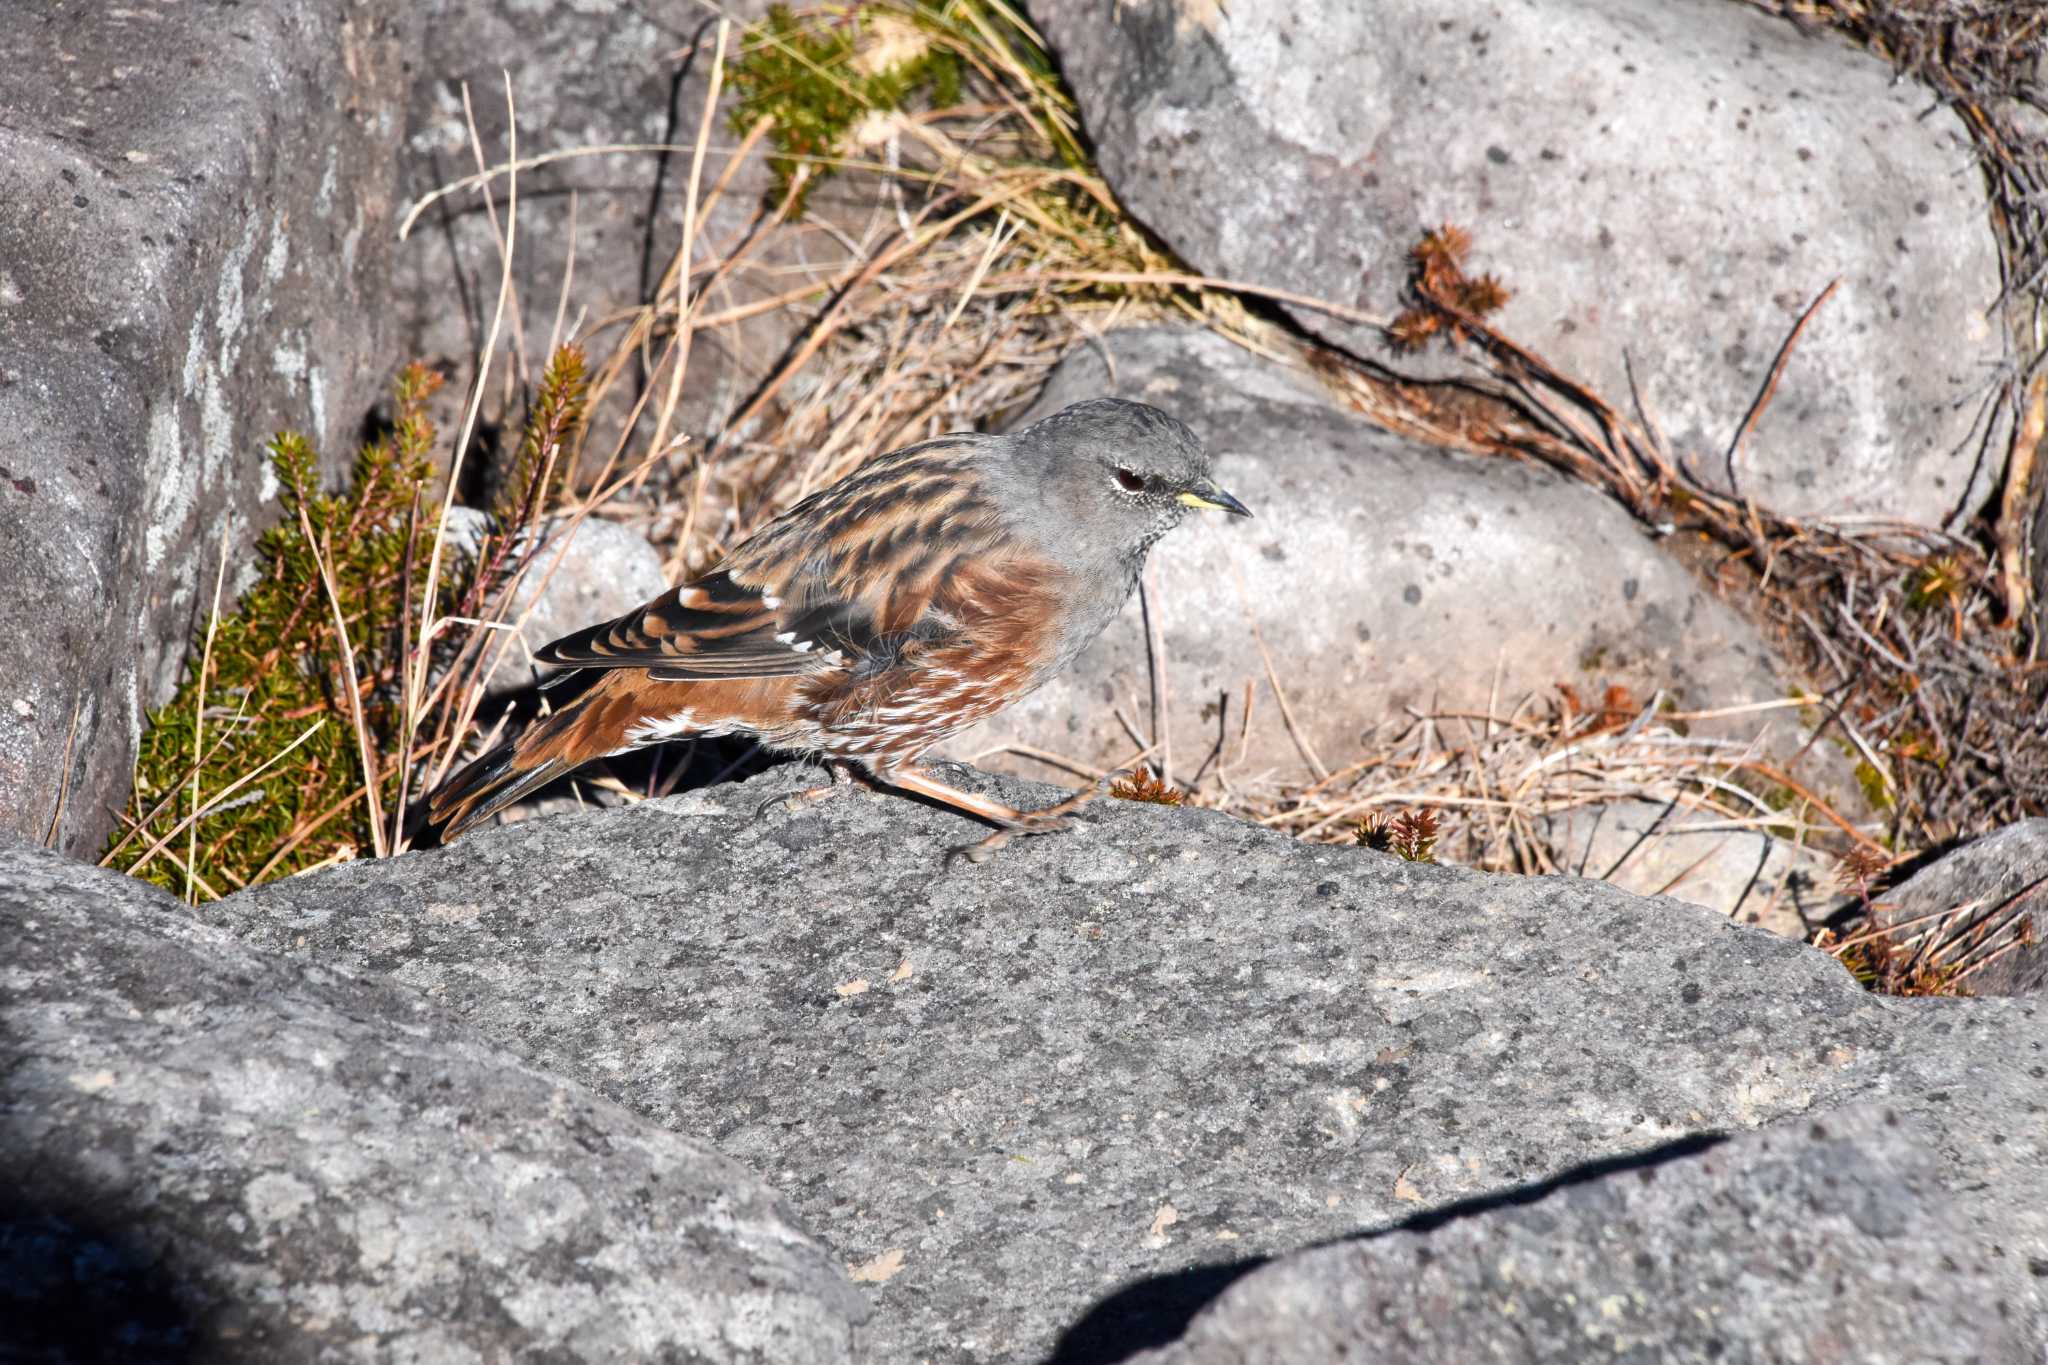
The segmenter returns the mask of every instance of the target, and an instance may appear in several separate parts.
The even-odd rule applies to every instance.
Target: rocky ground
[[[1444,435],[1514,385],[1453,348],[1394,345],[1423,231],[1456,223],[1509,292],[1492,320],[1670,445],[1687,488],[1802,522],[1816,544],[1912,544],[1939,566],[2031,510],[1999,504],[2032,338],[2002,306],[2029,198],[1987,194],[1977,129],[2012,129],[2040,79],[1960,104],[1849,42],[1732,0],[1387,3],[1037,0],[1029,5],[1096,164],[1071,167],[1070,235],[1116,237],[1156,285],[989,300],[1077,259],[1009,255],[1039,202],[1020,195],[959,226],[952,266],[862,270],[916,223],[926,167],[973,185],[999,150],[944,120],[856,129],[893,177],[823,181],[788,232],[759,228],[779,182],[738,147],[730,53],[699,184],[718,187],[699,223],[683,189],[717,61],[712,8],[594,10],[577,0],[47,6],[0,35],[0,1358],[50,1361],[564,1360],[1238,1362],[1314,1359],[2039,1360],[2048,1348],[2048,864],[2037,819],[1922,856],[1868,906],[1869,926],[1936,964],[1980,957],[1969,999],[1880,996],[1802,938],[1868,900],[1837,856],[1878,856],[1901,796],[1857,678],[1812,703],[1816,666],[1851,677],[1879,599],[1795,601],[1772,622],[1715,572],[1752,553],[1521,451]],[[807,806],[805,768],[481,832],[453,848],[357,862],[193,905],[89,866],[118,824],[147,711],[172,694],[226,554],[229,599],[258,573],[248,545],[279,509],[263,444],[281,426],[310,433],[337,478],[396,362],[417,354],[462,373],[493,318],[506,201],[451,194],[398,239],[405,205],[471,169],[462,81],[488,154],[660,145],[534,165],[521,178],[511,307],[478,460],[506,442],[551,333],[620,338],[690,231],[717,317],[697,340],[675,428],[713,458],[643,496],[635,527],[596,521],[516,604],[527,646],[626,607],[776,506],[813,455],[895,400],[913,429],[1009,425],[1105,391],[1159,403],[1193,425],[1256,520],[1184,531],[1159,548],[1147,595],[1054,685],[956,748],[1005,799],[1051,800],[1043,758],[1107,768],[1144,744],[1198,800],[1342,839],[1341,776],[1396,768],[1373,800],[1431,803],[1569,876],[1506,877],[1294,838],[1223,813],[1102,799],[1071,831],[968,865],[958,815],[862,788]],[[859,290],[875,369],[783,370]],[[1479,386],[1425,420],[1360,398],[1454,375]],[[2018,773],[2045,739],[2038,722],[1945,758]],[[620,393],[658,350],[660,331],[624,345]],[[905,31],[854,26],[856,67]],[[1527,730],[1511,765],[1479,749]],[[515,650],[487,685],[527,681]],[[1929,708],[1917,680],[1882,705]]]
[[[1211,813],[1102,800],[1070,834],[1028,841],[979,866],[949,853],[977,832],[955,814],[863,789],[811,806],[787,799],[815,776],[799,767],[661,802],[486,831],[453,848],[292,879],[193,911],[122,880],[21,848],[6,854],[8,1103],[0,1160],[40,1226],[129,1256],[57,1288],[98,1303],[139,1266],[211,1358],[305,1359],[368,1332],[395,1354],[522,1344],[595,1360],[630,1339],[651,1358],[692,1345],[713,1359],[1110,1360],[1175,1342],[1169,1360],[1285,1359],[1310,1338],[1387,1359],[1564,1358],[1586,1350],[1708,1359],[2022,1359],[2048,1335],[2048,1018],[2035,1000],[1892,1000],[1866,994],[1826,955],[1691,906],[1574,879],[1497,877],[1293,841]],[[1051,794],[983,779],[1012,798]]]

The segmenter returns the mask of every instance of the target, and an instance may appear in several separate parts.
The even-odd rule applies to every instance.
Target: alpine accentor
[[[836,484],[801,501],[736,548],[715,571],[672,589],[629,615],[566,637],[538,652],[542,661],[603,673],[579,694],[452,778],[430,797],[430,815],[449,840],[542,786],[593,760],[676,738],[748,735],[767,747],[861,764],[880,782],[952,805],[1000,827],[979,849],[993,849],[1009,834],[1056,831],[1091,790],[1047,810],[1027,813],[947,785],[916,763],[925,750],[1020,699],[1068,666],[1117,614],[1135,587],[1148,549],[1193,507],[1250,513],[1209,478],[1207,455],[1186,425],[1154,407],[1113,398],[1078,403],[1008,436],[952,435],[879,456]]]

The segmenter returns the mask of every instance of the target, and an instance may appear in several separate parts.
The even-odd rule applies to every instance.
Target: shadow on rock
[[[1170,1344],[1180,1338],[1194,1317],[1242,1277],[1274,1261],[1272,1256],[1260,1256],[1229,1263],[1196,1267],[1143,1279],[1122,1287],[1096,1305],[1060,1338],[1048,1365],[1115,1365],[1142,1351]],[[1640,1152],[1582,1163],[1552,1177],[1427,1209],[1397,1223],[1364,1231],[1317,1246],[1366,1241],[1396,1233],[1428,1233],[1463,1218],[1540,1201],[1563,1189],[1631,1170],[1647,1174],[1667,1162],[1697,1156],[1727,1140],[1722,1134],[1698,1134]]]
[[[73,1365],[180,1365],[194,1359],[195,1326],[159,1259],[123,1231],[107,1227],[75,1211],[10,1197],[0,1200],[0,1321],[6,1324],[0,1355],[9,1361]]]

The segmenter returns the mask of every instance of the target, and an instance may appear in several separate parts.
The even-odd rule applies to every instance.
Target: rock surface
[[[510,74],[522,157],[580,147],[640,145],[678,148],[569,157],[521,174],[518,247],[514,270],[517,309],[529,365],[536,373],[567,283],[566,328],[610,318],[648,301],[683,237],[688,178],[715,53],[718,14],[734,20],[727,61],[738,58],[740,26],[766,16],[770,0],[621,9],[580,0],[433,0],[423,7],[425,40],[413,64],[401,173],[408,198],[416,199],[476,171],[461,95],[465,83],[487,161],[508,159],[504,73]],[[392,289],[402,335],[412,352],[471,365],[491,322],[501,268],[497,240],[481,197],[468,190],[438,201],[398,249]],[[723,426],[780,357],[797,325],[786,312],[696,332],[679,429],[700,435]],[[846,259],[845,247],[820,232],[806,238],[801,256],[770,246],[718,280],[705,307],[713,313],[793,289],[807,271],[822,279]],[[699,227],[699,265],[732,253],[772,188],[758,155],[740,169]],[[701,188],[715,186],[738,139],[724,121],[729,94],[709,135]],[[814,209],[827,214],[845,186],[837,181],[814,197]],[[502,227],[506,182],[492,184]],[[842,216],[856,236],[867,209]]]
[[[1985,378],[2002,358],[1997,255],[1970,143],[1955,116],[1869,54],[1726,0],[1580,0],[1538,5],[1479,0],[1410,0],[1366,6],[1323,0],[1227,5],[1201,0],[1036,0],[1031,11],[1051,41],[1117,197],[1199,270],[1319,296],[1390,319],[1400,308],[1410,249],[1424,230],[1452,221],[1475,234],[1475,268],[1498,273],[1515,294],[1499,318],[1505,330],[1628,409],[1630,356],[1649,407],[1676,448],[1697,455],[1700,476],[1727,485],[1729,446],[1794,321],[1832,279],[1842,287],[1807,330],[1737,474],[1739,490],[1788,515],[1895,517],[1936,526],[1992,488],[1998,454],[1972,483]],[[1302,309],[1299,320],[1327,337],[1385,359],[1379,333]]]
[[[10,1359],[301,1362],[370,1358],[419,1361],[548,1360],[844,1361],[860,1298],[760,1181],[724,1157],[478,1042],[413,992],[249,950],[145,885],[18,846],[0,848],[0,1077],[0,1303]]]
[[[1115,334],[1065,359],[1022,424],[1083,398],[1112,393],[1162,406],[1190,424],[1211,451],[1218,480],[1254,510],[1253,519],[1194,518],[1154,548],[1151,569],[1160,585],[1176,778],[1191,777],[1217,748],[1233,782],[1313,776],[1273,697],[1260,636],[1309,744],[1329,769],[1355,761],[1374,726],[1407,721],[1404,708],[1484,711],[1496,690],[1503,714],[1525,696],[1567,681],[1591,698],[1617,682],[1645,701],[1660,688],[1684,704],[1725,705],[1783,697],[1762,638],[1725,605],[1709,597],[1614,502],[1542,467],[1430,451],[1377,429],[1331,403],[1312,377],[1284,369],[1205,331],[1153,329]],[[964,757],[1017,741],[1107,768],[1137,749],[1115,711],[1151,734],[1150,673],[1141,611],[1135,602],[1064,676],[951,746]],[[1248,743],[1241,738],[1246,684],[1257,691]]]
[[[533,661],[532,652],[569,633],[622,614],[660,594],[666,586],[661,555],[641,534],[618,523],[590,516],[572,528],[559,518],[545,527],[540,549],[512,597],[502,620],[518,627],[518,641],[503,647],[490,681],[492,691],[529,686],[538,673],[555,671]],[[484,512],[457,506],[449,513],[449,542],[474,555],[488,524]]]
[[[389,368],[384,288],[410,17],[396,0],[246,6],[208,1],[176,5],[18,4],[0,31],[0,337],[0,737],[0,826],[42,841],[65,790],[59,845],[94,854],[125,798],[144,710],[166,699],[196,622],[202,623],[223,548],[243,563],[253,533],[275,515],[266,443],[282,427],[306,432],[343,468]]]
[[[865,1359],[954,1361],[1106,1361],[1166,1341],[1247,1262],[1715,1131],[1814,1120],[1875,1098],[1934,1135],[1948,1188],[1977,1191],[1967,1234],[1930,1231],[1957,1265],[1998,1275],[2006,1330],[2048,1345],[2047,1282],[2026,1269],[2048,1261],[2048,1014],[2031,1001],[1881,999],[1865,994],[1825,955],[1672,900],[1646,900],[1580,879],[1495,877],[1290,840],[1212,813],[1100,800],[1069,833],[1017,843],[984,865],[948,861],[947,849],[981,832],[958,814],[859,789],[795,811],[774,798],[816,781],[797,767],[662,802],[475,833],[449,850],[315,874],[229,898],[200,911],[253,945],[412,986],[490,1037],[764,1173],[862,1280],[876,1312],[857,1340]],[[1005,799],[1042,804],[1049,791],[996,782]]]
[[[1130,1365],[1237,1365],[1357,1358],[1383,1363],[1618,1358],[1666,1361],[1949,1362],[2029,1361],[2038,1346],[2024,1326],[1994,1310],[2007,1292],[1998,1258],[1952,1254],[1976,1241],[1967,1213],[1976,1201],[1956,1198],[1950,1170],[1919,1129],[1885,1110],[1864,1108],[1735,1138],[1705,1150],[1582,1176],[1447,1220],[1432,1212],[1396,1230],[1293,1256],[1239,1279],[1174,1345],[1134,1357]]]
[[[1942,935],[1965,935],[1980,926],[1988,941],[1971,956],[1989,959],[1968,977],[1969,989],[1976,995],[2036,995],[2048,988],[2048,819],[2028,819],[1983,837],[1942,857],[1872,902],[1872,923],[1895,929],[1900,943],[1932,926],[1926,917],[1958,909],[1964,912],[1943,924]],[[2017,940],[2022,922],[2029,926],[2025,943],[1989,957]]]
[[[1734,827],[1715,813],[1651,801],[1620,801],[1579,808],[1540,821],[1537,826],[1560,856],[1561,869],[1644,895],[1668,895],[1789,937],[1802,938],[1821,926],[1842,901],[1834,883],[1837,859],[1758,830]]]

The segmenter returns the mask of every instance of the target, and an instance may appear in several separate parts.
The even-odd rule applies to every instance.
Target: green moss
[[[847,154],[847,135],[872,111],[902,111],[920,98],[936,108],[959,103],[966,64],[950,46],[927,40],[916,54],[878,70],[862,71],[856,62],[864,29],[886,18],[930,33],[947,23],[942,7],[919,4],[902,6],[865,6],[843,15],[795,16],[786,5],[772,6],[766,19],[750,27],[728,77],[739,98],[729,117],[734,131],[744,133],[764,115],[771,119],[770,138],[778,153],[770,158],[777,200],[787,193],[800,165],[813,167],[791,208],[800,213],[810,190],[835,169],[828,163]]]
[[[1894,805],[1886,775],[1865,759],[1858,759],[1854,770],[1856,779],[1869,809],[1876,811],[1890,811]]]
[[[1917,610],[1954,607],[1961,603],[1970,586],[1970,571],[1964,560],[1956,555],[1931,556],[1915,568],[1908,578],[1905,599],[1907,607]]]

